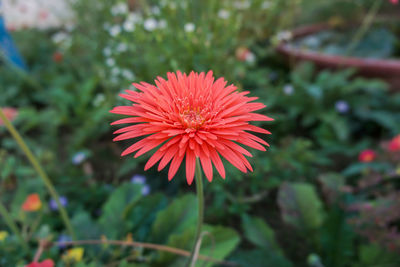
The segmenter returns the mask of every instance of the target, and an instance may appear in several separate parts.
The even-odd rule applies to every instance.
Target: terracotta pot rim
[[[330,67],[334,68],[341,67],[356,68],[360,71],[358,72],[369,75],[386,76],[400,75],[400,60],[394,59],[381,59],[365,58],[337,55],[330,55],[314,51],[291,47],[287,41],[282,41],[277,47],[278,52],[286,56],[295,60],[307,60],[315,62],[315,63],[324,67]],[[297,28],[292,31],[292,37],[291,41],[323,30],[333,28],[328,24],[324,23],[322,24],[313,24]]]

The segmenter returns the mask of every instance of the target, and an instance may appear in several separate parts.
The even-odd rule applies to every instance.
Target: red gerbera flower
[[[389,147],[388,147],[390,151],[394,152],[396,151],[400,151],[400,134],[398,135],[391,140],[389,144]]]
[[[374,150],[370,149],[366,149],[362,151],[361,151],[359,155],[359,161],[362,162],[371,162],[376,159],[376,154]]]
[[[54,265],[54,264],[53,260],[49,259],[47,259],[43,261],[39,263],[40,262],[33,262],[25,266],[26,267],[53,267]]]
[[[122,156],[132,153],[136,151],[135,158],[161,145],[148,161],[144,168],[147,170],[159,161],[158,171],[160,171],[171,161],[168,176],[169,181],[173,178],[185,157],[186,157],[186,176],[188,184],[192,183],[195,171],[196,158],[199,158],[204,172],[208,180],[212,182],[213,174],[213,163],[221,177],[225,179],[225,170],[221,160],[220,155],[243,172],[252,171],[252,167],[244,156],[252,157],[251,153],[238,144],[242,144],[259,150],[266,151],[263,145],[268,146],[267,142],[247,131],[270,134],[267,130],[249,124],[249,121],[272,121],[270,117],[252,112],[266,107],[261,103],[253,103],[258,97],[247,97],[248,91],[238,92],[234,85],[226,86],[225,78],[220,78],[215,81],[211,71],[206,74],[192,72],[188,75],[179,72],[175,73],[167,73],[168,80],[158,77],[155,81],[156,86],[144,82],[132,84],[142,92],[128,91],[120,96],[135,103],[130,106],[118,106],[109,112],[133,116],[113,122],[112,124],[136,123],[134,125],[117,130],[114,134],[120,134],[114,141],[124,140],[149,135],[123,151]]]

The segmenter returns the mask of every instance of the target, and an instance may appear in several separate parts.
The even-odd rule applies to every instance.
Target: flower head
[[[143,25],[145,29],[145,30],[150,31],[152,31],[156,29],[157,27],[158,21],[153,18],[149,18],[145,20]]]
[[[400,134],[396,136],[389,142],[388,150],[389,148],[389,151],[393,152],[400,151]]]
[[[33,262],[25,266],[26,267],[53,267],[54,265],[54,264],[53,260],[49,259],[47,259],[41,262]]]
[[[22,209],[29,212],[38,211],[42,206],[42,204],[40,198],[38,194],[34,193],[29,195],[28,196],[25,201],[22,205]]]
[[[58,205],[55,199],[51,199],[49,203],[49,205],[50,209],[54,211],[57,210],[58,210]],[[68,203],[68,199],[64,196],[60,196],[59,200],[62,206],[66,206]]]
[[[348,112],[350,108],[348,103],[347,102],[343,100],[340,100],[336,102],[335,105],[336,110],[340,113],[346,113]]]
[[[146,196],[147,195],[150,193],[150,186],[146,184],[146,177],[142,175],[138,174],[135,174],[131,179],[131,183],[136,184],[140,184],[142,185],[142,189],[141,191],[142,195]]]
[[[131,178],[131,183],[136,184],[145,184],[146,182],[146,177],[144,175],[136,174]]]
[[[397,5],[399,2],[399,0],[390,0],[390,1],[393,5]]]
[[[75,165],[79,165],[80,164],[84,161],[86,160],[87,156],[87,154],[85,152],[81,151],[73,155],[72,159],[72,163]]]
[[[70,236],[63,234],[61,234],[57,240],[58,244],[59,242],[58,246],[61,250],[62,249],[66,248],[66,245],[62,243],[72,241],[72,238]]]
[[[261,103],[253,103],[258,97],[247,97],[248,91],[238,92],[234,85],[225,86],[227,82],[222,78],[215,80],[211,71],[206,74],[192,72],[188,75],[179,72],[175,73],[167,73],[167,80],[160,77],[155,81],[156,86],[143,82],[139,84],[133,84],[140,92],[128,90],[120,96],[133,102],[132,106],[122,106],[116,107],[109,112],[131,116],[117,121],[111,125],[131,123],[135,124],[118,130],[114,133],[119,135],[113,141],[132,139],[137,137],[146,136],[123,151],[122,156],[136,152],[135,158],[157,147],[157,151],[152,155],[145,166],[145,171],[160,161],[158,168],[159,172],[171,161],[167,179],[172,179],[178,170],[184,158],[186,165],[186,177],[188,184],[192,183],[194,177],[196,158],[199,158],[204,172],[208,180],[212,182],[213,174],[212,163],[221,176],[225,179],[225,170],[221,160],[220,155],[237,168],[243,172],[252,171],[252,167],[244,156],[252,157],[252,154],[238,144],[242,144],[263,151],[268,144],[262,139],[248,131],[259,133],[270,134],[267,130],[249,124],[250,121],[272,121],[270,117],[252,112],[266,107]]]
[[[9,121],[13,121],[17,116],[18,114],[18,110],[14,108],[8,107],[3,107],[5,108],[1,108],[6,117]],[[4,123],[0,118],[0,126],[4,125]]]
[[[54,52],[52,58],[54,62],[58,63],[63,61],[63,54],[60,52]]]
[[[246,47],[240,47],[238,48],[237,48],[235,53],[236,57],[239,61],[245,61],[249,63],[254,63],[256,58],[255,57],[254,53],[253,53]]]
[[[188,23],[184,25],[184,28],[185,32],[193,32],[195,29],[195,24],[191,23]]]
[[[283,90],[284,94],[288,95],[292,95],[294,92],[294,87],[290,84],[286,84],[283,88]]]
[[[363,150],[359,155],[359,161],[362,162],[370,162],[374,160],[375,160],[376,156],[376,155],[375,151],[370,149],[365,149],[367,150]]]
[[[67,262],[72,262],[70,261],[77,262],[78,262],[82,260],[84,252],[84,248],[80,247],[75,247],[77,248],[72,248],[66,251],[66,252],[62,257],[63,260]]]
[[[3,242],[8,236],[9,235],[7,231],[0,231],[0,242]]]

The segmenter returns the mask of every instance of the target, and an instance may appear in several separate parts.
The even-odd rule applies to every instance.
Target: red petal
[[[187,149],[186,154],[186,176],[188,184],[189,184],[190,186],[193,181],[195,171],[195,167],[196,163],[195,156],[193,151],[189,149]]]
[[[209,182],[211,182],[213,177],[213,170],[210,158],[205,156],[206,155],[202,155],[200,158],[201,164],[204,172]]]

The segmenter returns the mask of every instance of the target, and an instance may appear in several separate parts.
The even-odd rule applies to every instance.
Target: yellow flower
[[[106,243],[108,239],[107,238],[105,235],[101,235],[101,241],[104,242],[102,246],[104,247],[102,248],[108,248],[109,245]]]
[[[127,242],[132,243],[133,241],[132,233],[128,233],[126,237],[125,242]]]
[[[67,262],[72,261],[78,262],[82,260],[84,252],[84,248],[80,247],[75,247],[77,248],[73,248],[68,250],[67,251],[63,256],[62,259]]]
[[[330,18],[329,17],[328,24],[331,26],[335,27],[343,25],[344,21],[341,17],[337,16],[334,16]]]
[[[8,236],[8,232],[4,231],[0,231],[0,242],[3,242]]]
[[[396,173],[398,175],[400,175],[400,165],[398,168],[397,166]]]

